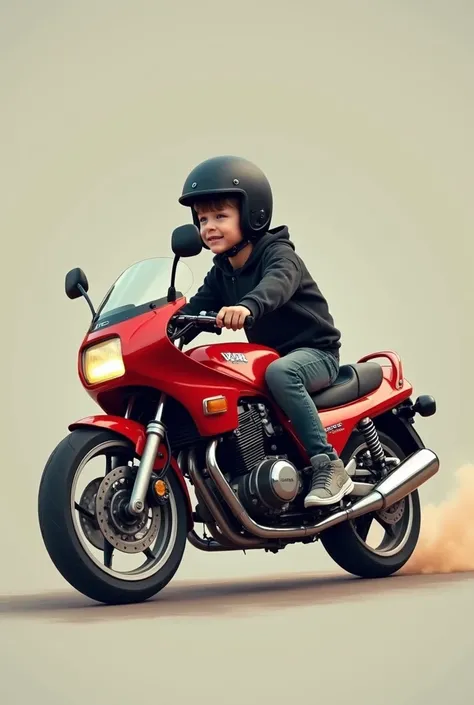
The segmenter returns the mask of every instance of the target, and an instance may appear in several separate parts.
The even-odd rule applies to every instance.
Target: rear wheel
[[[386,577],[400,570],[407,562],[415,549],[419,536],[421,524],[421,511],[418,491],[416,490],[399,502],[384,510],[364,515],[354,520],[347,521],[323,532],[321,536],[321,542],[330,556],[341,568],[359,577],[366,578]],[[354,458],[357,462],[358,470],[363,472],[364,456],[368,451],[365,441],[359,433],[354,433],[340,457],[346,465]],[[379,438],[386,455],[401,461],[407,456],[396,442],[383,432],[379,432]],[[372,476],[357,476],[357,481],[375,482]]]
[[[59,443],[46,464],[39,489],[38,510],[41,533],[50,558],[63,577],[77,590],[94,600],[109,604],[141,602],[156,594],[168,584],[178,569],[185,549],[187,532],[187,509],[182,488],[171,469],[166,478],[169,492],[167,503],[157,507],[148,502],[139,518],[131,518],[125,511],[131,492],[134,474],[134,447],[130,442],[106,430],[98,429],[80,429],[74,431]],[[89,481],[86,474],[93,462],[105,458],[105,469],[93,471]]]

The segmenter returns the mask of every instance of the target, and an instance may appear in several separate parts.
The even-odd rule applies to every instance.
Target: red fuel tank
[[[189,357],[198,362],[207,366],[215,371],[234,377],[237,381],[241,381],[246,385],[250,385],[264,392],[266,388],[265,379],[265,372],[270,363],[279,358],[279,354],[274,349],[244,342],[222,343],[199,346],[185,352]]]

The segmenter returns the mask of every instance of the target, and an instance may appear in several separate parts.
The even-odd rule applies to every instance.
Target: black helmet
[[[272,218],[273,202],[272,190],[264,173],[255,165],[246,159],[234,156],[219,156],[203,161],[193,169],[185,181],[179,203],[191,207],[194,222],[199,228],[199,221],[197,215],[192,207],[196,201],[216,197],[239,197],[242,234],[245,240],[253,240],[268,230]]]

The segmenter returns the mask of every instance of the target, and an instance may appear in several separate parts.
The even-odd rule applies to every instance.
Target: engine
[[[285,511],[298,495],[302,486],[300,474],[293,463],[289,461],[282,445],[283,439],[279,436],[264,404],[249,401],[243,402],[239,408],[239,427],[219,448],[219,463],[234,491],[249,514],[264,516],[278,515]]]
[[[284,459],[268,457],[257,465],[251,472],[240,477],[237,483],[233,483],[233,487],[243,505],[250,514],[279,514],[282,510],[287,509],[289,504],[297,497],[300,487],[300,479],[298,471],[291,463]]]

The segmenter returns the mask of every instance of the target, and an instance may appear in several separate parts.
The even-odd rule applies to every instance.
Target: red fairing
[[[167,337],[168,320],[186,303],[183,298],[162,308],[154,310],[86,336],[79,354],[78,368],[81,381],[88,393],[108,414],[117,415],[123,412],[122,404],[123,390],[129,387],[147,387],[164,392],[177,400],[188,410],[201,436],[212,437],[234,430],[238,424],[238,402],[241,397],[257,396],[265,400],[294,439],[303,457],[307,460],[307,456],[291,425],[269,395],[265,382],[265,372],[268,365],[279,357],[276,351],[266,347],[244,342],[220,343],[198,346],[183,353]],[[320,417],[337,452],[341,453],[356,424],[366,415],[374,417],[393,408],[412,394],[412,386],[404,379],[400,358],[392,351],[382,351],[365,356],[361,361],[382,357],[388,358],[390,365],[383,367],[383,381],[379,388],[362,399],[338,408],[320,411]],[[125,376],[112,381],[92,386],[83,378],[81,359],[85,347],[114,336],[120,336],[126,372]],[[207,417],[203,410],[203,402],[206,398],[223,395],[227,398],[227,412]],[[144,430],[140,425],[134,432],[137,439],[144,439]],[[123,425],[133,423],[122,418]],[[119,431],[126,435],[126,425]]]
[[[168,321],[184,303],[182,299],[176,302],[90,334],[85,339],[79,352],[78,371],[81,381],[87,392],[107,413],[115,414],[113,390],[131,386],[150,387],[164,392],[182,403],[193,419],[200,434],[204,436],[212,436],[233,430],[238,425],[237,410],[238,398],[243,395],[254,395],[260,391],[264,372],[263,353],[274,359],[278,353],[261,347],[237,344],[239,351],[245,348],[254,360],[253,349],[257,358],[253,363],[255,372],[245,375],[237,370],[238,365],[229,365],[219,368],[217,364],[218,353],[207,359],[204,353],[185,354],[176,348],[167,336]],[[126,373],[123,377],[99,385],[89,385],[83,376],[81,360],[85,347],[116,336],[120,336]],[[203,410],[203,399],[225,394],[229,410],[224,414],[207,417]],[[221,351],[234,351],[236,344],[220,344]],[[215,362],[210,362],[215,355]]]
[[[72,423],[68,426],[70,431],[80,428],[89,427],[100,427],[111,431],[128,439],[134,445],[137,456],[140,457],[144,449],[146,437],[144,427],[135,421],[121,417],[108,416],[104,415],[92,415],[84,418]],[[181,485],[187,501],[188,511],[188,518],[191,529],[194,523],[192,517],[192,508],[188,488],[185,480],[173,456],[171,459],[171,466],[177,477]],[[168,456],[167,450],[165,445],[161,444],[159,448],[156,460],[153,468],[158,471],[164,467]]]

